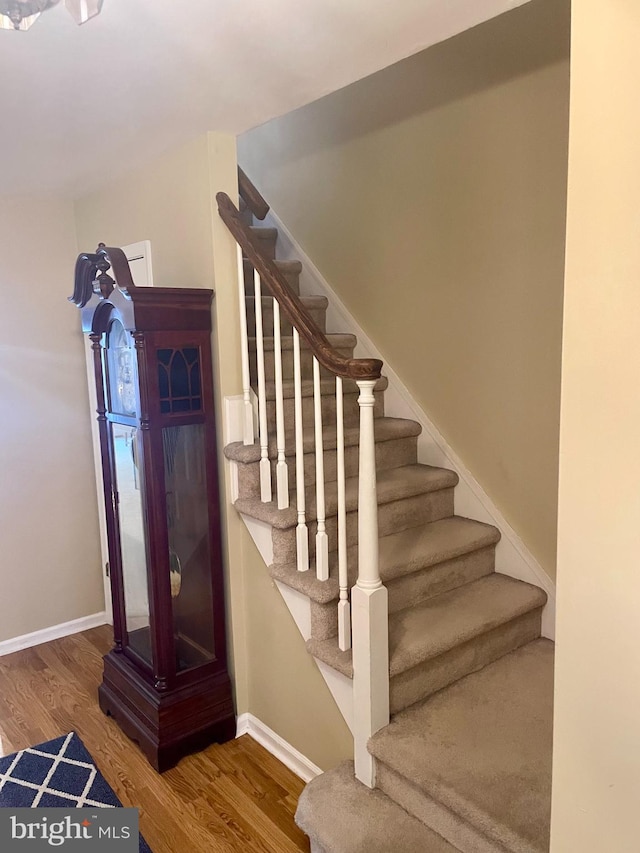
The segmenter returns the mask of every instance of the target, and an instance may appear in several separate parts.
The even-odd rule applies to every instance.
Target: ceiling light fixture
[[[58,4],[61,0],[0,0],[0,29],[28,30],[37,19],[41,13]],[[82,24],[100,13],[104,0],[65,0],[65,6],[78,25]]]

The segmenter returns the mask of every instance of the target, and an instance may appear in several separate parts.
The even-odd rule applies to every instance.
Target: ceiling
[[[0,31],[0,77],[3,81],[0,144],[0,194],[51,192],[78,195],[98,184],[107,175],[123,173],[180,141],[210,129],[237,134],[305,104],[528,0],[265,0],[104,0],[103,14],[78,28],[61,4],[42,15],[29,32]]]

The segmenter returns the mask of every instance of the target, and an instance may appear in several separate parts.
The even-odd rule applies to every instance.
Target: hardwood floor
[[[0,755],[4,755],[76,730],[98,766],[124,805],[140,808],[140,828],[154,853],[226,853],[231,850],[246,853],[294,853],[309,850],[308,839],[295,825],[293,817],[303,782],[247,735],[183,759],[177,767],[159,776],[114,722],[102,714],[97,703],[97,689],[102,675],[102,656],[111,647],[111,631],[105,626],[0,658]]]

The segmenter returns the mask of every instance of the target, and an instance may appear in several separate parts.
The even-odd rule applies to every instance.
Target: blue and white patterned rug
[[[79,737],[72,733],[4,757],[0,758],[0,807],[97,808],[115,808],[123,806],[96,766]],[[139,848],[142,853],[152,853],[141,835]]]

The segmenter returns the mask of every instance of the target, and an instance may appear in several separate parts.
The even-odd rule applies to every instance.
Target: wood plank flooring
[[[102,674],[102,656],[111,646],[111,628],[105,626],[0,658],[0,757],[75,730],[124,805],[140,808],[140,828],[154,853],[231,853],[295,853],[309,850],[308,838],[296,827],[293,817],[303,782],[247,735],[183,759],[176,768],[159,775],[149,765],[138,749],[97,706],[97,690]]]

